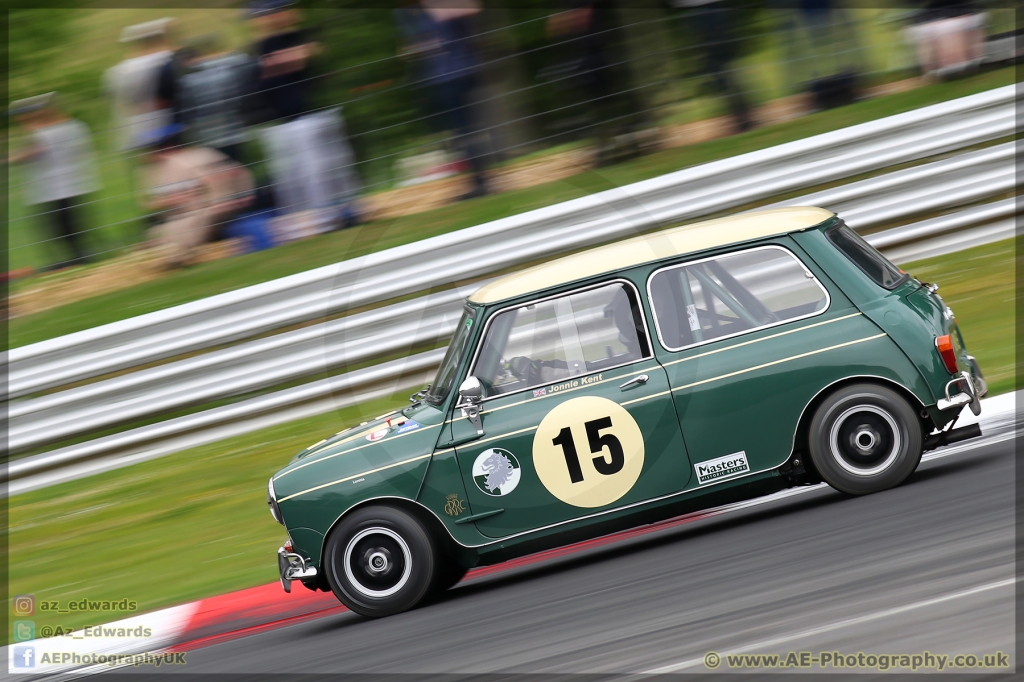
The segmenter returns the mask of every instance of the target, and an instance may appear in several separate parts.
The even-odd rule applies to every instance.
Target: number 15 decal
[[[544,417],[535,434],[533,448],[534,466],[542,483],[554,496],[570,505],[590,508],[603,506],[616,501],[632,489],[639,477],[644,461],[644,445],[642,433],[631,414],[617,403],[604,398],[590,396],[571,399],[557,406]],[[580,456],[579,447],[587,447],[592,456]]]
[[[622,470],[625,462],[625,456],[619,439],[613,434],[600,435],[600,430],[612,428],[612,417],[604,417],[599,419],[585,422],[584,425],[590,446],[591,452],[596,453],[607,447],[611,457],[610,461],[605,460],[603,456],[593,457],[593,464],[598,473],[605,475],[613,475]],[[583,481],[583,475],[570,427],[565,427],[559,432],[558,436],[552,439],[552,444],[562,447],[570,477],[571,482],[578,483]]]

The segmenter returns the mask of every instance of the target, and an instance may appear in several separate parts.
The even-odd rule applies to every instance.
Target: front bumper
[[[307,566],[306,561],[302,556],[288,551],[282,546],[278,551],[278,561],[281,583],[285,592],[291,593],[291,582],[294,580],[304,581],[317,576],[317,569],[311,566]]]

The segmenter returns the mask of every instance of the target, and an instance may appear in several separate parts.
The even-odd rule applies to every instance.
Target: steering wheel
[[[517,379],[528,382],[539,377],[540,369],[532,359],[524,356],[518,356],[512,358],[507,362],[506,367]]]

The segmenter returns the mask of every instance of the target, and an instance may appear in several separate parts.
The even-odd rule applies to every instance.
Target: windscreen
[[[434,381],[426,398],[428,402],[436,405],[442,403],[450,393],[457,374],[458,367],[466,349],[467,343],[471,335],[474,319],[474,313],[471,309],[466,308],[452,338]]]

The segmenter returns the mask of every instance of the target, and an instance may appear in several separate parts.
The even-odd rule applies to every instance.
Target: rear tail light
[[[956,374],[958,370],[956,354],[950,335],[943,335],[937,337],[935,342],[937,350],[946,368],[950,374]]]

